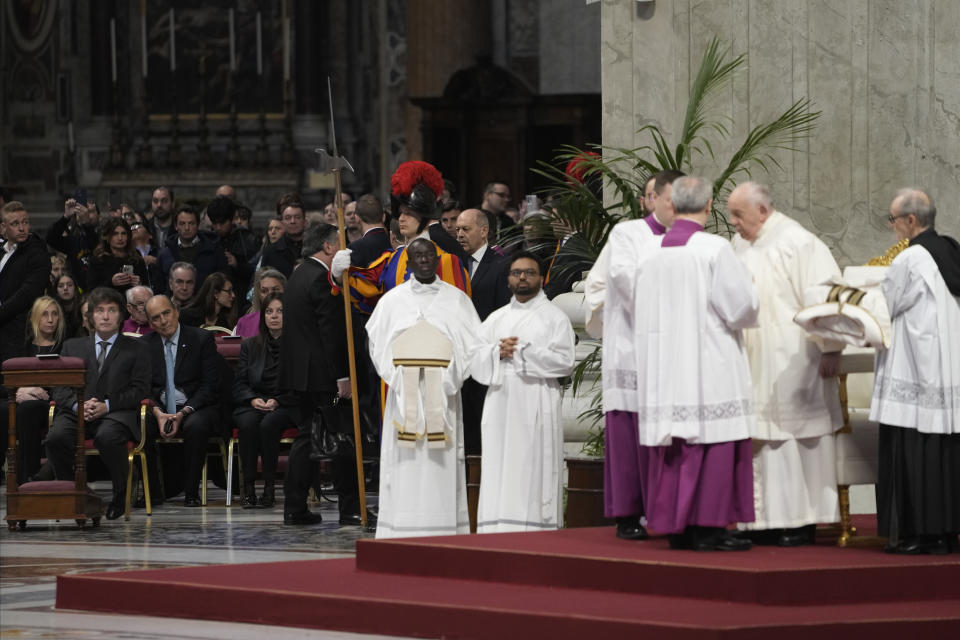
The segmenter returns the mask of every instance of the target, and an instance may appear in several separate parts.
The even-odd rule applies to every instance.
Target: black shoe
[[[764,546],[779,544],[779,540],[782,533],[787,530],[771,529],[758,529],[756,530],[742,530],[731,532],[732,535],[737,538],[750,541],[752,544]]]
[[[694,550],[699,551],[744,551],[749,550],[752,546],[751,540],[735,536],[723,529],[708,527],[697,527],[691,535],[691,545]]]
[[[354,513],[352,514],[340,514],[339,521],[339,525],[344,526],[362,526],[362,520],[359,513]],[[375,528],[377,523],[377,516],[368,510],[367,515],[367,528]]]
[[[322,523],[322,518],[320,514],[306,510],[298,513],[284,513],[284,525],[312,525]]]
[[[257,504],[257,497],[253,494],[245,494],[241,497],[240,504],[243,509],[252,509],[256,508]]]
[[[667,537],[669,543],[670,549],[677,550],[692,549],[692,544],[690,538],[686,533],[682,534],[668,534]]]
[[[777,545],[783,547],[793,547],[805,545],[815,544],[815,537],[816,525],[807,525],[801,527],[789,529],[784,529],[777,538]]]
[[[616,520],[616,536],[621,539],[630,540],[643,540],[649,537],[647,532],[644,527],[640,524],[639,518],[634,517],[618,517]]]
[[[257,506],[264,509],[271,508],[275,505],[275,494],[273,486],[267,485],[264,489],[263,493],[258,502]]]
[[[945,555],[949,553],[950,549],[946,536],[919,536],[904,541],[897,545],[893,546],[889,552],[904,555]]]
[[[184,499],[184,506],[193,508],[194,507],[201,507],[202,505],[200,498],[195,496],[186,496]]]
[[[106,520],[115,520],[123,516],[125,511],[124,506],[111,503],[107,508],[105,515]]]

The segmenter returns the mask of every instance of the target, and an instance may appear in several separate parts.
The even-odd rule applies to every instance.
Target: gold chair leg
[[[837,541],[837,546],[842,547],[846,547],[850,542],[853,537],[857,535],[857,530],[852,524],[852,520],[850,512],[849,489],[849,485],[838,485],[838,496],[841,525],[841,534]]]
[[[232,482],[234,453],[234,439],[230,438],[228,445],[228,458],[226,470],[226,506],[231,506],[232,500]]]
[[[201,505],[206,508],[207,504],[207,462],[205,457],[204,462],[202,469],[201,486]]]
[[[145,509],[148,516],[152,515],[152,507],[149,480],[149,476],[147,466],[146,455],[142,450],[137,454],[140,460],[142,482],[144,487]]]
[[[125,507],[124,518],[126,522],[130,520],[132,494],[132,484],[133,474],[134,456],[133,452],[128,452],[128,469],[125,493]]]

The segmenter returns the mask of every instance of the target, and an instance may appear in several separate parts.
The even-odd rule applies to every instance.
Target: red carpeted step
[[[839,548],[830,544],[788,548],[758,546],[745,553],[704,553],[670,550],[664,537],[640,542],[619,540],[608,527],[571,529],[539,533],[496,534],[386,540],[360,540],[357,544],[357,568],[364,571],[446,578],[469,577],[476,580],[615,591],[766,604],[817,604],[911,600],[960,599],[960,556],[893,556],[872,548]]]
[[[636,636],[643,633],[659,639],[810,640],[870,638],[877,640],[909,637],[946,638],[960,635],[960,600],[917,601],[799,606],[773,606],[627,593],[374,573],[355,569],[353,559],[344,559],[58,576],[57,608],[171,617],[237,621],[299,627],[425,637],[471,638],[520,638],[549,637],[553,640]],[[913,580],[903,591],[915,588]]]

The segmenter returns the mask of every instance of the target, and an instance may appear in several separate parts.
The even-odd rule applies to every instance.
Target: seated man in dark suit
[[[166,296],[154,296],[147,303],[147,315],[154,333],[145,338],[150,351],[152,364],[152,396],[156,404],[152,412],[162,438],[182,437],[184,441],[184,479],[185,507],[200,507],[199,484],[209,438],[215,434],[219,423],[218,393],[220,377],[218,364],[220,360],[212,333],[180,324],[178,312]]]
[[[86,368],[84,398],[77,398],[74,389],[69,387],[55,387],[51,395],[57,406],[56,414],[46,440],[46,452],[58,480],[73,479],[76,438],[77,412],[84,411],[86,435],[93,434],[94,443],[110,473],[113,487],[113,498],[105,514],[107,519],[114,519],[123,514],[127,465],[127,442],[141,436],[137,410],[141,401],[148,396],[150,381],[150,355],[145,344],[138,339],[125,336],[120,333],[122,297],[115,289],[100,286],[89,294],[88,317],[95,330],[94,336],[71,339],[64,344],[60,355],[83,358]]]

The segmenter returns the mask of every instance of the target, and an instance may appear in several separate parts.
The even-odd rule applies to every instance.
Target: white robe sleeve
[[[797,259],[793,261],[796,271],[793,275],[792,281],[795,295],[799,308],[803,308],[805,301],[805,293],[809,288],[829,282],[841,282],[842,278],[840,270],[828,247],[820,240],[814,237],[802,244],[798,252]],[[816,344],[822,352],[838,352],[844,349],[846,343],[810,335],[810,340]]]
[[[590,336],[598,339],[602,336],[603,322],[603,308],[607,286],[607,273],[609,265],[609,241],[604,246],[589,273],[584,285],[584,291],[586,307],[585,329]]]
[[[501,364],[499,343],[500,337],[496,336],[498,323],[498,319],[509,310],[509,306],[497,310],[481,323],[481,339],[484,346],[478,349],[470,374],[479,384],[496,387],[501,385],[503,377]]]
[[[520,343],[514,357],[518,372],[523,375],[541,378],[558,378],[570,375],[575,365],[575,336],[569,321],[565,316],[561,317],[551,317],[545,324],[544,341]]]
[[[746,267],[736,256],[731,246],[724,244],[717,254],[712,275],[712,283],[709,299],[710,305],[730,330],[738,330],[757,326],[757,319],[759,307],[757,291],[750,274]]]
[[[924,298],[926,286],[922,278],[915,273],[905,261],[894,261],[889,268],[880,286],[886,300],[890,315],[891,321],[898,316],[904,314]]]

